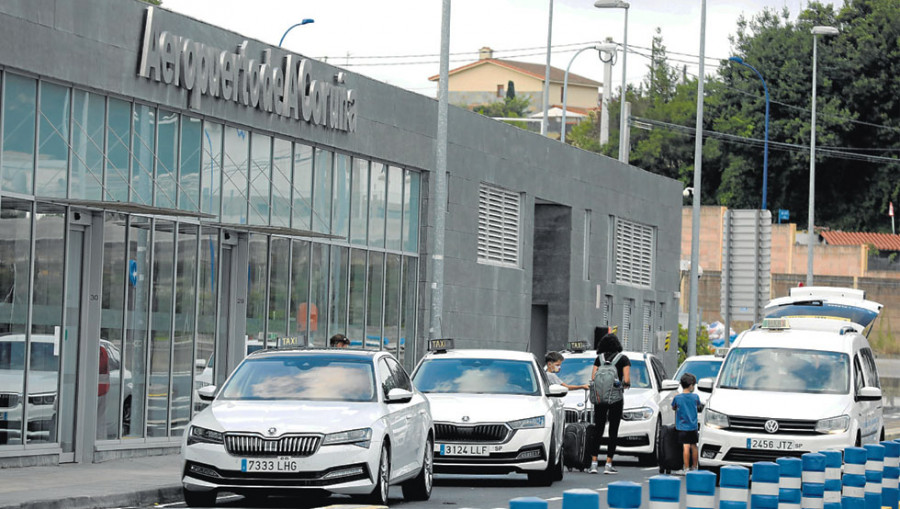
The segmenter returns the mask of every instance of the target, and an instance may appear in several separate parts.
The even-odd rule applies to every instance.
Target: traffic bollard
[[[798,458],[780,458],[775,461],[779,466],[780,470],[779,493],[779,509],[801,509],[801,485],[802,461]]]
[[[883,475],[882,496],[882,506],[894,509],[898,509],[898,498],[900,498],[900,492],[898,480],[900,477],[900,443],[893,441],[884,441],[880,444],[885,447],[885,454]]]
[[[801,493],[802,491],[801,505],[802,509],[823,509],[826,457],[818,453],[807,453],[802,455],[802,480]]]
[[[725,466],[720,469],[720,477],[719,498],[720,500],[719,509],[747,509],[749,493],[749,470],[741,466]]]
[[[686,509],[715,509],[716,474],[705,470],[697,470],[686,473]]]
[[[563,492],[562,505],[562,509],[598,509],[600,505],[600,494],[594,490],[584,489],[571,489]]]
[[[778,509],[780,470],[778,463],[769,462],[758,462],[753,464],[751,476],[750,503],[751,509]]]
[[[865,494],[865,503],[866,509],[881,509],[882,505],[882,487],[885,450],[884,446],[872,444],[868,444],[863,447],[867,452],[867,460],[865,466],[865,475],[866,479]]]
[[[865,509],[865,489],[866,483],[865,470],[865,466],[867,459],[867,452],[864,448],[850,447],[844,450],[844,474],[842,480],[842,505],[843,509]]]
[[[681,480],[675,477],[664,475],[657,475],[649,479],[649,509],[680,509]],[[564,509],[570,508],[564,506]]]
[[[842,485],[841,478],[842,456],[841,451],[828,450],[820,452],[825,456],[826,460],[824,493],[823,498],[823,509],[841,509],[841,495]]]
[[[607,503],[609,509],[640,509],[642,498],[642,489],[640,484],[628,481],[619,481],[608,484]]]
[[[509,505],[509,509],[548,509],[548,503],[546,500],[536,497],[520,497],[510,500]]]

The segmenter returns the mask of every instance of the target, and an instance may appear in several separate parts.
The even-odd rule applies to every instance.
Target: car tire
[[[376,482],[373,491],[364,500],[370,504],[387,506],[390,481],[390,449],[388,444],[384,444],[382,448],[379,463],[378,471],[376,475]]]
[[[562,468],[561,462],[558,462],[555,458],[549,460],[547,466],[544,470],[535,472],[528,472],[527,475],[529,484],[546,487],[551,486],[556,479],[556,470]],[[553,448],[551,445],[551,451]],[[557,463],[561,463],[558,466]]]
[[[562,455],[563,451],[561,447],[558,448],[557,461],[556,466],[553,471],[553,481],[558,482],[563,480],[565,475],[565,468]]]
[[[190,491],[183,487],[182,490],[184,501],[188,507],[210,507],[215,506],[217,495],[215,491]]]
[[[434,448],[432,439],[430,437],[426,442],[423,460],[423,465],[418,475],[414,478],[406,482],[402,486],[403,498],[408,501],[425,501],[430,499],[433,485],[433,470]]]
[[[643,466],[654,466],[658,465],[657,455],[659,448],[659,438],[661,431],[661,421],[658,419],[652,443],[654,447],[652,453],[638,455],[639,464]]]

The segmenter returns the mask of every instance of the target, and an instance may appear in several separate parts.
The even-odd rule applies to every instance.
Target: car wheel
[[[565,472],[565,468],[563,460],[563,451],[561,447],[558,450],[556,465],[553,472],[554,472],[553,479],[554,482],[561,481],[564,479]]]
[[[402,488],[404,499],[411,501],[424,501],[430,499],[433,483],[433,465],[434,447],[431,437],[426,442],[422,468],[417,476],[403,484]]]
[[[659,438],[661,431],[661,423],[658,419],[654,434],[654,438],[652,442],[654,447],[652,453],[644,454],[638,456],[639,463],[644,466],[654,466],[658,464],[657,457],[657,453],[659,449]]]
[[[379,463],[378,472],[376,478],[376,483],[373,490],[370,495],[366,497],[366,501],[375,505],[387,505],[390,480],[390,448],[386,443],[382,448]]]
[[[217,496],[216,491],[190,491],[183,487],[182,489],[184,501],[188,507],[211,507],[215,505]]]
[[[544,470],[535,472],[528,472],[528,483],[539,486],[551,486],[555,479],[556,475],[556,469],[561,467],[556,465],[556,459],[550,459],[547,466]],[[551,451],[553,448],[551,445]]]

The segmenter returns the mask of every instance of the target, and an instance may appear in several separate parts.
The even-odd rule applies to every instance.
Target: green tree
[[[474,112],[490,117],[513,118],[524,118],[530,105],[530,100],[527,96],[523,97],[507,97],[502,101],[482,105],[478,105],[473,108]],[[524,129],[526,126],[524,122],[517,122],[512,121],[508,123]]]
[[[708,336],[708,332],[706,327],[702,326],[698,328],[697,341],[697,346],[696,351],[697,355],[711,355],[715,353],[715,349],[711,345]],[[678,347],[679,345],[678,360],[679,365],[687,358],[688,334],[688,329],[679,324]]]

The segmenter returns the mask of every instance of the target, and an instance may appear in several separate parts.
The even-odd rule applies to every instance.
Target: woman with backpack
[[[618,474],[612,463],[617,444],[619,426],[623,416],[624,400],[624,390],[630,386],[630,360],[622,352],[623,348],[617,336],[613,334],[607,334],[597,344],[597,357],[592,371],[590,397],[594,407],[594,441],[596,453],[593,457],[589,473],[598,474],[598,460],[601,439],[607,422],[609,423],[609,435],[607,444],[607,457],[603,474]]]

